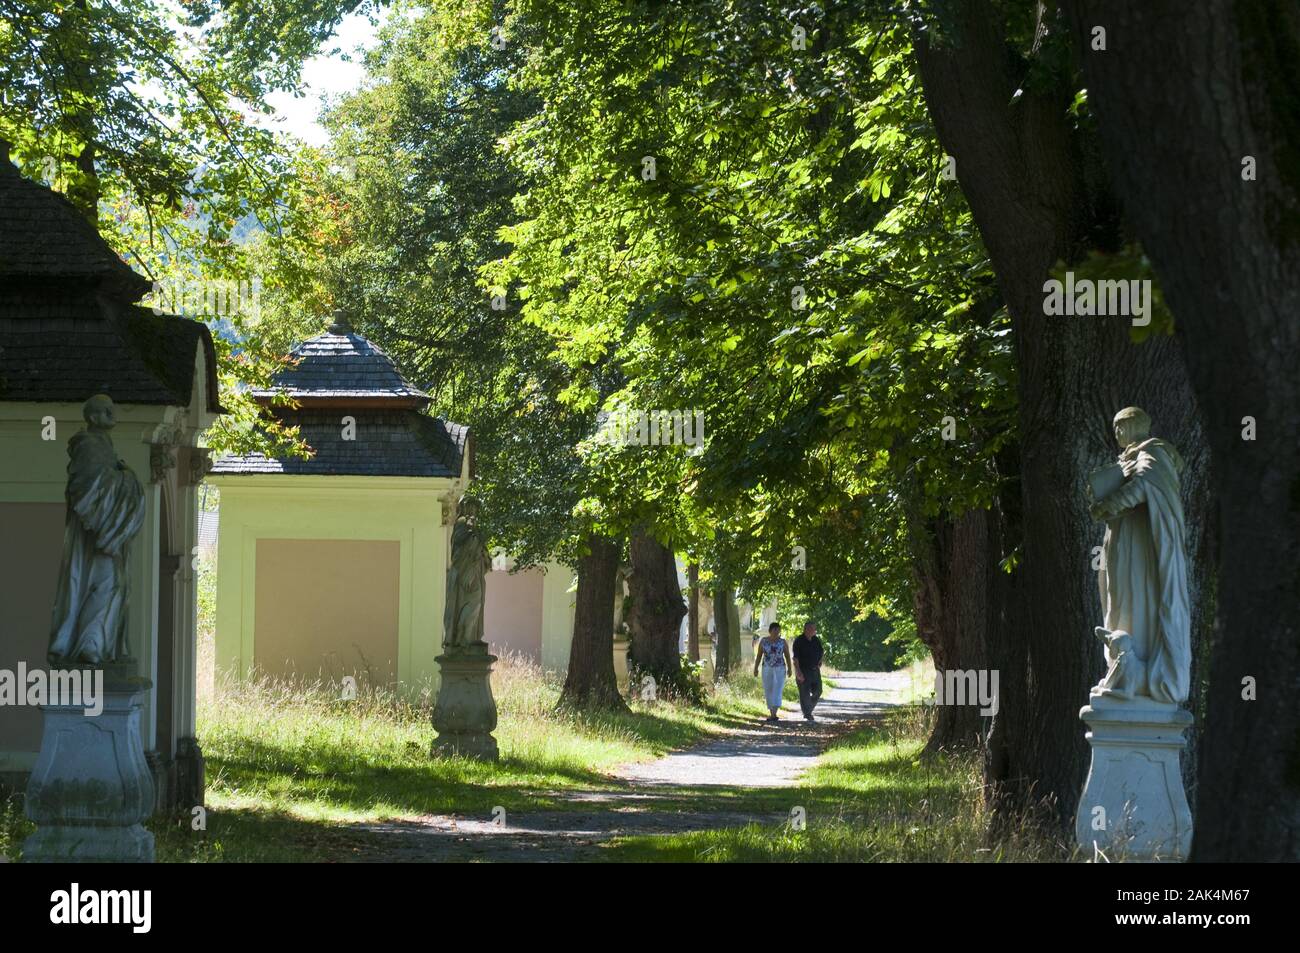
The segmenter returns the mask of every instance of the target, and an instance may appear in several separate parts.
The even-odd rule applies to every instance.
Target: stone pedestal
[[[153,862],[155,837],[141,825],[154,811],[155,793],[140,734],[141,702],[153,683],[141,678],[129,678],[106,670],[102,713],[90,715],[86,706],[44,706],[41,748],[27,787],[25,813],[39,828],[24,844],[25,862]]]
[[[701,635],[699,645],[699,650],[701,666],[699,670],[699,681],[706,686],[712,686],[714,679],[715,668],[714,661],[714,644],[710,636]]]
[[[1099,849],[1109,861],[1183,861],[1188,857],[1192,838],[1192,820],[1180,773],[1180,754],[1187,744],[1182,733],[1193,724],[1193,715],[1176,705],[1159,703],[1149,698],[1121,699],[1093,692],[1079,716],[1092,729],[1086,733],[1092,750],[1090,770],[1076,813],[1076,840],[1088,859]]]
[[[451,649],[436,659],[440,669],[440,684],[432,718],[433,726],[438,733],[431,750],[433,756],[454,754],[495,762],[499,756],[497,742],[491,733],[497,725],[497,712],[490,684],[490,674],[496,658],[488,652],[486,643],[480,642],[461,648]]]
[[[630,640],[625,632],[615,632],[613,639],[613,663],[619,692],[623,695],[627,695],[629,688],[629,670],[628,657],[630,646]]]

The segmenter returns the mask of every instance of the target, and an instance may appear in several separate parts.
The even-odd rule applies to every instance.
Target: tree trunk
[[[737,670],[744,662],[739,607],[735,599],[736,594],[734,590],[729,590],[729,596],[727,604],[730,639],[729,648],[730,670]]]
[[[736,635],[732,626],[732,616],[730,609],[733,603],[733,592],[724,585],[715,589],[714,600],[714,615],[717,638],[714,671],[715,682],[725,680],[731,672],[733,655],[732,648]]]
[[[1206,410],[1222,548],[1207,712],[1201,744],[1193,859],[1204,861],[1279,861],[1300,859],[1300,645],[1300,374],[1300,74],[1300,12],[1293,3],[1204,0],[1196,4],[1148,3],[1117,5],[1082,2],[1070,3],[1075,35],[1087,38],[1096,24],[1106,27],[1108,50],[1082,56],[1106,154],[1116,171],[1127,214],[1135,224],[1177,321],[1201,406]],[[1246,418],[1254,419],[1259,439],[1245,439]],[[1254,179],[1247,179],[1247,156],[1254,159]],[[1246,686],[1257,683],[1257,693],[1247,700]]]
[[[613,661],[613,640],[615,579],[619,564],[620,548],[616,541],[594,535],[588,539],[588,554],[579,559],[574,628],[567,675],[560,699],[561,705],[587,710],[596,709],[628,710],[618,690]]]
[[[699,565],[693,562],[688,567],[689,592],[688,615],[688,652],[691,662],[698,662],[700,658],[699,623]]]
[[[986,646],[995,608],[992,598],[997,580],[991,578],[999,569],[997,514],[989,510],[971,510],[954,520],[936,519],[914,540],[914,609],[918,635],[931,652],[937,674],[953,670],[988,672],[989,664]],[[935,726],[925,748],[924,754],[978,748],[987,730],[980,703],[953,705],[950,700],[937,706]]]
[[[644,531],[638,530],[632,536],[630,546],[631,575],[629,581],[632,598],[628,621],[632,644],[631,650],[640,673],[650,675],[661,685],[677,685],[681,678],[679,642],[681,620],[687,612],[678,581],[673,553]]]
[[[1050,317],[1044,314],[1044,282],[1056,261],[1074,262],[1099,244],[1118,243],[1118,221],[1101,169],[1088,165],[1087,150],[1070,127],[1068,111],[1073,91],[1065,81],[1050,89],[1021,88],[1023,67],[1017,67],[993,7],[982,0],[962,0],[952,6],[954,34],[932,44],[931,30],[915,33],[915,53],[929,110],[943,147],[956,159],[957,175],[985,243],[1012,320],[1019,379],[1019,509],[1023,539],[1012,624],[991,634],[1007,643],[991,653],[1018,666],[1014,679],[1000,674],[1000,727],[995,760],[998,811],[1044,804],[1062,832],[1069,828],[1086,769],[1088,752],[1078,711],[1102,671],[1102,656],[1092,632],[1101,615],[1091,550],[1101,542],[1102,527],[1089,518],[1085,474],[1118,453],[1110,429],[1114,412],[1136,403],[1152,415],[1154,433],[1174,443],[1186,455],[1185,502],[1192,517],[1205,508],[1205,461],[1200,449],[1200,424],[1181,354],[1165,337],[1132,344],[1129,317]],[[1194,603],[1202,567],[1196,567],[1191,584]]]

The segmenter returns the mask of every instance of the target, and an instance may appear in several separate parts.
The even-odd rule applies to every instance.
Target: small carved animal
[[[1096,627],[1095,634],[1106,645],[1106,655],[1109,665],[1107,672],[1098,685],[1099,693],[1127,699],[1146,694],[1146,664],[1137,654],[1133,646],[1131,633],[1121,630],[1108,631],[1103,627]]]

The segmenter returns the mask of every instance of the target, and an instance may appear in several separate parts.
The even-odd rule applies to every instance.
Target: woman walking
[[[769,627],[768,635],[758,641],[755,654],[754,667],[754,675],[758,676],[760,661],[762,665],[762,680],[766,703],[770,712],[767,722],[778,722],[777,713],[781,706],[784,684],[791,667],[789,644],[780,636],[780,623],[773,622]]]

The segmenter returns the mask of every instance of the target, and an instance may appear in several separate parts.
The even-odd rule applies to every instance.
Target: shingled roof
[[[203,323],[155,313],[135,304],[151,285],[122,261],[74,206],[59,194],[20,175],[8,159],[7,146],[0,141],[0,400],[27,402],[78,402],[104,392],[120,403],[188,406],[193,392],[196,353],[202,346],[208,375],[203,387],[209,411],[220,412],[212,335]]]
[[[125,305],[105,317],[100,306],[92,302],[47,295],[31,289],[26,294],[0,293],[0,400],[31,402],[81,402],[98,393],[108,394],[118,403],[187,407],[192,397],[196,349],[203,346],[209,375],[205,387],[208,409],[220,413],[212,338],[203,324],[165,315],[155,315],[147,308]]]
[[[8,144],[0,140],[0,279],[82,281],[104,286],[129,302],[139,301],[151,288],[149,281],[132,270],[105,242],[85,216],[62,195],[23,177],[10,161]]]
[[[384,351],[354,331],[341,315],[336,315],[328,331],[311,338],[294,348],[290,355],[293,363],[274,377],[275,389],[254,391],[254,396],[265,403],[277,392],[290,394],[303,407],[327,405],[424,407],[430,398],[404,378]]]
[[[469,428],[421,413],[431,398],[404,378],[391,359],[381,349],[356,332],[337,314],[328,331],[303,342],[290,353],[295,362],[275,377],[276,389],[254,391],[254,396],[287,425],[295,425],[314,453],[309,459],[278,459],[259,454],[227,455],[215,460],[212,472],[217,475],[409,476],[459,478],[469,439]],[[296,407],[273,406],[271,396],[283,392],[294,398]],[[351,416],[355,423],[350,439],[344,439],[343,416]]]
[[[355,411],[355,439],[344,440],[340,413],[317,409],[283,414],[285,421],[299,425],[301,436],[315,452],[310,459],[276,459],[261,454],[225,455],[215,461],[212,472],[217,475],[251,475],[264,474],[344,476],[460,477],[469,428],[412,411]]]

